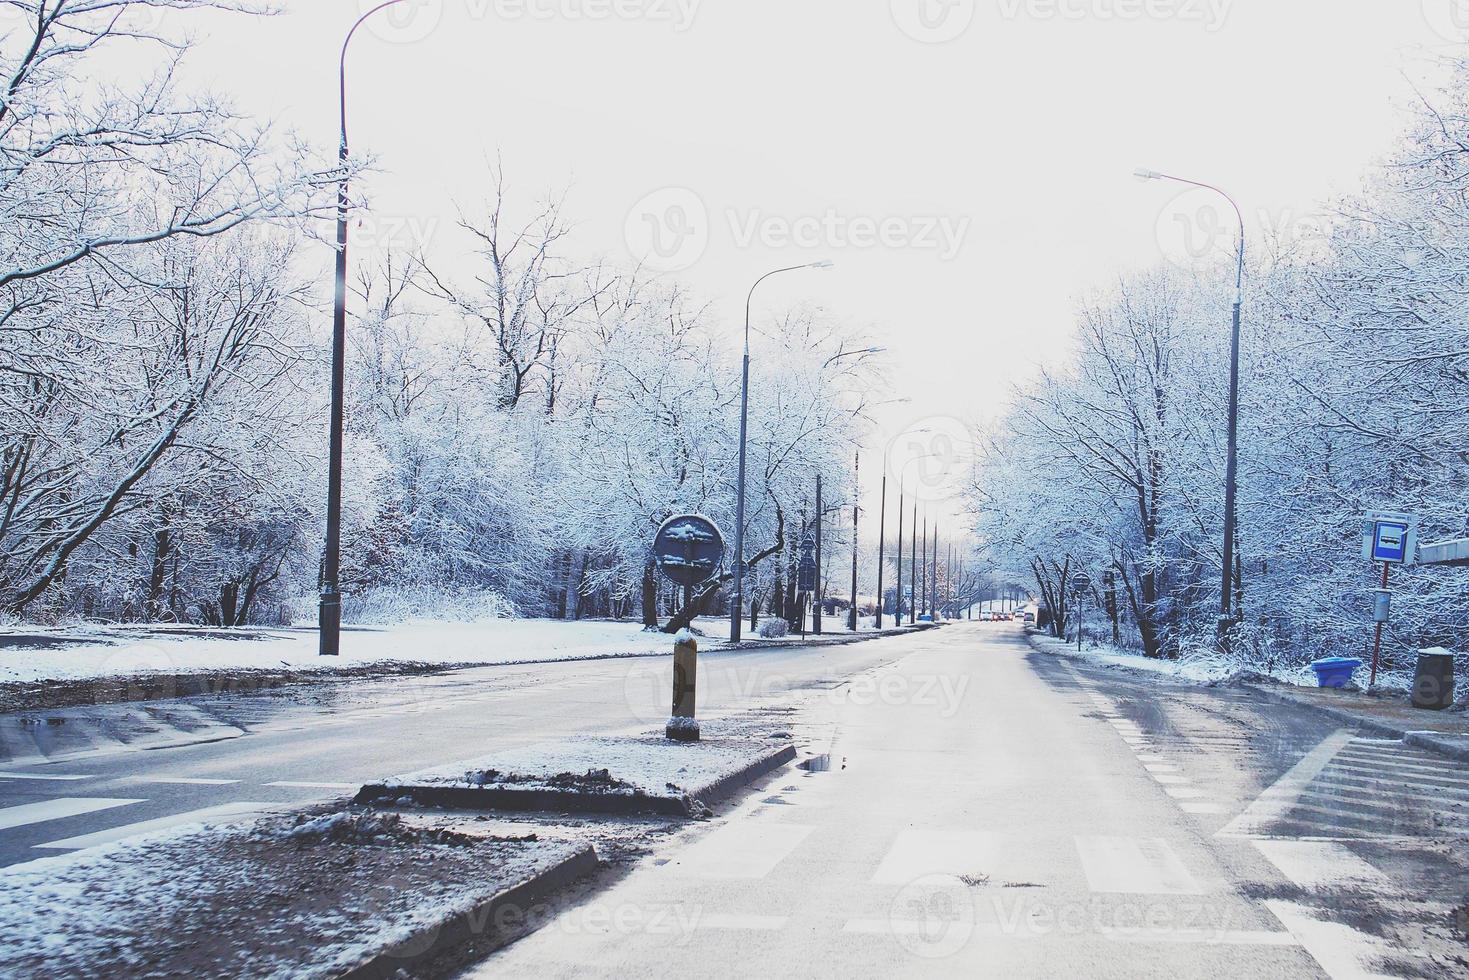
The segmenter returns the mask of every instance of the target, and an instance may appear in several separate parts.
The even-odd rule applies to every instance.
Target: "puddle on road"
[[[810,773],[831,771],[833,767],[832,759],[830,753],[824,753],[807,758],[798,764],[798,768]],[[846,760],[843,756],[838,769],[846,769]]]

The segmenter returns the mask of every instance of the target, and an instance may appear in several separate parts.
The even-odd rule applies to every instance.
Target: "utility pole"
[[[923,517],[922,551],[921,564],[920,593],[920,604],[926,616],[929,591],[928,528],[926,509],[925,505]]]
[[[849,612],[849,629],[854,632],[858,629],[857,595],[858,563],[858,531],[860,472],[860,452],[855,457],[854,468],[853,526],[851,592],[851,606]]]
[[[900,477],[899,491],[900,489],[898,514],[896,573],[895,604],[895,625],[901,627],[903,618],[903,598],[901,569],[902,563],[903,519],[904,502],[902,482]]]
[[[815,556],[817,571],[815,593],[816,599],[813,612],[813,630],[816,635],[822,635],[822,608],[824,597],[824,568],[822,562],[822,527],[824,523],[824,514],[822,476],[819,471],[816,476],[816,505]]]
[[[879,546],[877,569],[877,603],[875,625],[876,630],[882,630],[885,598],[883,586],[885,531],[883,523],[885,516],[885,504],[887,467],[884,466],[881,484],[880,507]]]
[[[936,518],[933,532],[932,569],[930,600],[930,616],[937,620],[937,610],[936,605],[938,596],[937,569],[937,555],[938,523]]]
[[[917,601],[918,595],[916,586],[918,582],[917,568],[918,546],[918,502],[916,497],[913,506],[912,527],[910,547],[910,625],[915,624],[917,615]]]

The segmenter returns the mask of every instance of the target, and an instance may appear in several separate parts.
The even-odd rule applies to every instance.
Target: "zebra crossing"
[[[408,677],[394,687],[391,701],[356,700],[324,704],[301,703],[274,696],[205,695],[170,701],[113,704],[0,715],[0,768],[11,771],[60,762],[73,762],[136,751],[182,747],[255,735],[332,729],[387,719],[421,716],[479,706],[489,706],[516,696],[516,687],[487,688],[479,684],[426,686]],[[600,684],[597,678],[568,678],[537,686],[538,694]]]

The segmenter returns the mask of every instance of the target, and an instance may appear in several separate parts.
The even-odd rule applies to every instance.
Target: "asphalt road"
[[[0,868],[104,843],[132,834],[213,817],[221,818],[348,795],[364,782],[580,732],[634,733],[660,727],[668,716],[672,656],[477,668],[433,675],[347,680],[254,694],[226,695],[0,715]],[[700,714],[709,718],[802,688],[818,688],[916,649],[917,637],[893,637],[840,646],[808,646],[701,654]]]
[[[605,891],[569,905],[537,932],[496,953],[465,976],[821,976],[963,975],[1005,977],[1332,977],[1469,975],[1469,945],[1455,934],[1455,906],[1466,901],[1469,776],[1461,767],[1397,743],[1364,738],[1308,711],[1276,704],[1246,689],[1206,689],[1082,665],[1033,650],[1009,626],[964,624],[913,639],[903,660],[875,672],[838,704],[828,770],[779,773],[735,810],[682,833]]]

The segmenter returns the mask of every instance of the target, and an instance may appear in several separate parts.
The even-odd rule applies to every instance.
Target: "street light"
[[[900,466],[898,483],[899,487],[896,572],[895,625],[902,627],[902,552],[904,484],[907,467],[916,462],[939,455],[935,452],[911,458]],[[882,581],[884,558],[883,542],[885,535],[885,504],[886,480],[889,464],[891,445],[884,455],[882,493],[883,507],[880,516],[880,542],[878,562],[878,609],[876,627],[880,630],[882,623],[882,606],[883,598]],[[914,434],[920,434],[931,430],[924,429]]]
[[[743,540],[746,479],[746,455],[750,354],[749,340],[751,303],[756,287],[767,278],[777,274],[804,269],[830,269],[835,263],[824,259],[815,262],[772,270],[761,276],[753,283],[748,295],[745,315],[738,467],[734,549],[734,590],[732,598],[730,640],[737,643],[741,641],[741,612],[743,600],[744,558]]]
[[[339,589],[343,435],[348,214],[349,206],[347,117],[346,112],[346,58],[349,45],[358,28],[372,15],[405,0],[385,0],[364,13],[353,23],[342,44],[339,61],[339,166],[332,344],[327,521],[321,576],[319,606],[319,655],[336,656],[339,652],[341,613],[341,597]]]
[[[1146,169],[1137,169],[1134,175],[1145,180],[1166,180],[1206,189],[1224,197],[1234,210],[1239,222],[1236,287],[1232,320],[1228,413],[1224,527],[1223,534],[1221,600],[1218,634],[1221,643],[1226,642],[1230,623],[1233,619],[1234,543],[1236,532],[1237,434],[1239,389],[1239,363],[1242,299],[1242,284],[1245,256],[1245,225],[1242,211],[1233,197],[1217,186]]]

